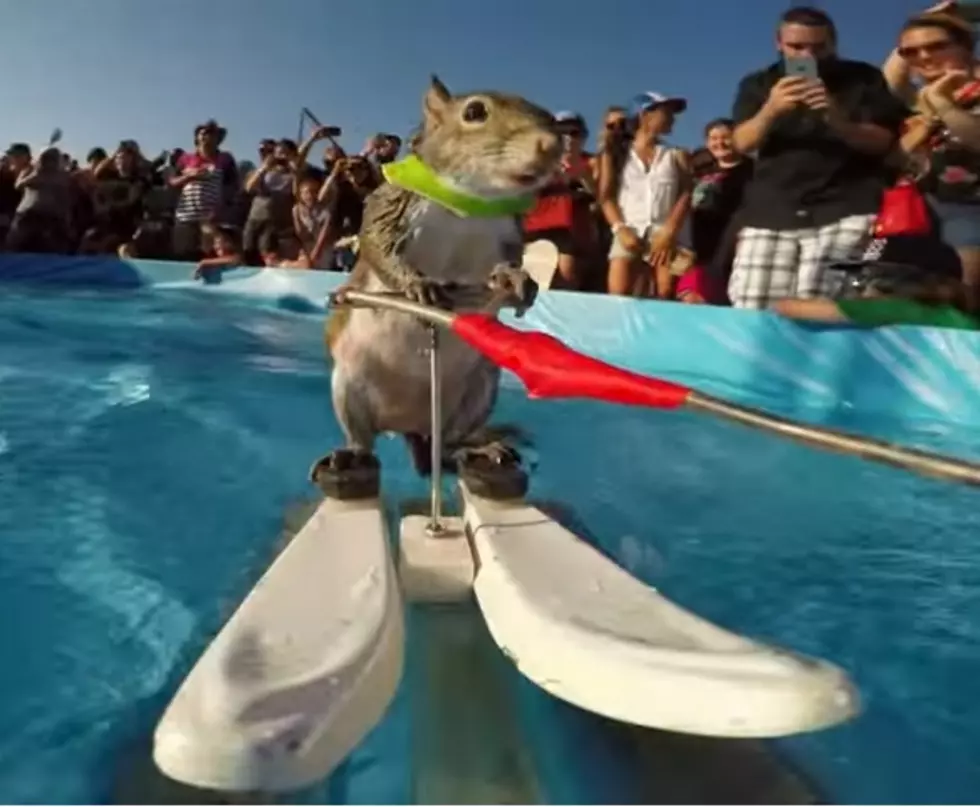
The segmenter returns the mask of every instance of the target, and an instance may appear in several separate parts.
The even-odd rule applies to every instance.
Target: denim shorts
[[[938,218],[942,240],[954,248],[975,248],[980,249],[980,205],[949,202],[941,201],[931,196],[927,199],[930,206]]]

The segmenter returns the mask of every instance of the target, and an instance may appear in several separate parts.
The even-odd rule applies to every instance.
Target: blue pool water
[[[108,801],[119,783],[120,760],[145,741],[169,696],[212,634],[271,558],[286,510],[310,493],[304,476],[311,460],[338,441],[321,347],[322,317],[226,297],[175,291],[53,292],[9,288],[0,297],[0,603],[8,616],[0,686],[0,795],[7,802]],[[980,654],[980,551],[971,540],[978,526],[977,492],[849,459],[821,454],[697,415],[621,409],[583,402],[531,402],[509,382],[497,418],[522,424],[535,438],[534,496],[569,503],[582,530],[633,573],[724,626],[832,660],[850,671],[864,694],[866,714],[847,726],[777,744],[837,802],[969,802],[980,789],[980,707],[973,695]],[[313,801],[400,802],[411,800],[412,699],[409,679],[385,720],[330,783],[306,797]],[[529,742],[538,746],[538,764],[556,771],[544,797],[598,799],[602,794],[560,789],[560,777],[573,780],[575,766],[560,758],[559,728],[587,746],[589,724],[525,685],[513,683]],[[421,493],[398,442],[385,440],[380,449],[388,490],[404,497]],[[980,455],[978,437],[965,429],[922,427],[914,441],[966,455]],[[847,427],[909,440],[908,429],[851,415]],[[589,747],[598,782],[612,783],[616,753]]]

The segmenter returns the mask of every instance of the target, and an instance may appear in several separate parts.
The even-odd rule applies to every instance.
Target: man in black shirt
[[[783,59],[763,70],[746,76],[740,83],[733,111],[735,148],[743,154],[756,154],[754,175],[746,189],[739,220],[741,227],[728,293],[735,307],[764,308],[777,298],[825,296],[832,291],[825,268],[830,262],[856,257],[867,242],[885,183],[883,156],[893,147],[906,110],[891,94],[880,71],[869,64],[837,58],[835,25],[823,11],[795,7],[782,15],[776,42]],[[818,78],[787,74],[786,63],[806,66],[815,63]]]

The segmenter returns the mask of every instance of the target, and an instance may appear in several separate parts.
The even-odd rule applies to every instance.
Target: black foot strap
[[[336,450],[318,460],[310,470],[310,479],[328,497],[340,500],[351,500],[377,498],[380,494],[380,462],[374,454],[345,448]]]
[[[523,498],[528,491],[529,481],[527,473],[523,470],[519,453],[511,447],[495,446],[491,450],[480,449],[461,451],[457,469],[460,478],[474,495],[491,500],[505,500]]]

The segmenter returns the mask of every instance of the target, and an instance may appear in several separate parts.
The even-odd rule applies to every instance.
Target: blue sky
[[[646,89],[689,97],[691,108],[679,121],[673,140],[686,145],[697,143],[704,122],[729,112],[738,77],[773,59],[773,22],[789,4],[783,0],[612,0],[583,4],[545,0],[221,0],[10,0],[4,3],[0,45],[6,77],[0,84],[0,139],[43,143],[54,126],[64,129],[64,145],[78,157],[95,144],[110,148],[126,137],[137,139],[150,156],[167,147],[190,146],[193,125],[213,116],[229,129],[228,146],[239,159],[252,159],[260,137],[295,137],[300,107],[309,106],[322,121],[344,127],[343,144],[358,150],[369,133],[382,129],[406,134],[418,120],[421,95],[431,72],[436,71],[452,90],[501,89],[518,92],[552,109],[576,109],[586,114],[593,127],[605,107]],[[923,6],[914,0],[828,0],[818,4],[836,18],[845,55],[879,63],[892,45],[900,21]]]

